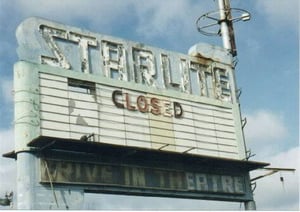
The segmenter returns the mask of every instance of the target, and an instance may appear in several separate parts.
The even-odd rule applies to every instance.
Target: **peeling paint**
[[[88,126],[88,124],[85,120],[84,117],[83,117],[79,115],[78,115],[76,120],[76,124],[86,126]]]
[[[72,114],[74,112],[74,108],[76,107],[75,101],[73,99],[69,99],[69,114]]]

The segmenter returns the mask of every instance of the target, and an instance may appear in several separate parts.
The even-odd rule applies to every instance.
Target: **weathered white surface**
[[[99,142],[158,149],[167,144],[162,150],[168,150],[172,151],[183,152],[193,148],[189,153],[222,157],[239,158],[238,145],[238,140],[235,133],[235,122],[231,107],[223,107],[192,102],[175,98],[168,98],[161,95],[156,95],[108,86],[95,83],[95,89],[91,94],[87,93],[76,92],[68,83],[66,77],[57,77],[53,81],[53,75],[43,73],[40,74],[41,124],[41,135],[48,136],[58,135],[64,138],[80,139],[82,135],[90,134],[94,133],[94,141]],[[178,118],[161,115],[155,115],[149,112],[143,113],[137,110],[133,111],[116,107],[112,100],[112,94],[114,90],[122,90],[124,94],[129,92],[132,105],[136,104],[134,101],[139,95],[172,101],[175,101],[180,103],[184,112],[182,117]],[[120,102],[126,102],[123,98]]]
[[[38,18],[28,18],[17,28],[18,50],[19,59],[32,63],[18,64],[16,68],[16,123],[18,136],[22,135],[18,149],[27,149],[26,144],[39,135],[64,138],[80,139],[82,135],[94,134],[93,141],[122,145],[135,146],[156,149],[238,159],[245,159],[245,153],[238,102],[236,98],[234,74],[231,65],[231,59],[222,48],[213,46],[200,44],[192,47],[188,55],[183,54],[109,36],[91,32]],[[114,97],[114,91],[118,91]]]

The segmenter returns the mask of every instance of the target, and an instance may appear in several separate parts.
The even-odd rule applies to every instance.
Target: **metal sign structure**
[[[143,188],[154,189],[162,189],[178,191],[187,191],[191,194],[191,191],[196,191],[216,193],[221,193],[241,195],[246,192],[244,176],[224,175],[189,172],[187,172],[163,169],[157,169],[140,167],[101,164],[82,163],[68,162],[70,161],[41,160],[41,182],[50,182],[50,178],[48,176],[48,168],[52,178],[51,177],[52,182],[64,184],[108,185],[114,186]],[[48,167],[46,169],[46,162]]]
[[[77,139],[84,135],[93,134],[93,142],[109,143],[119,145],[140,147],[226,158],[245,159],[244,143],[242,135],[240,112],[235,92],[236,88],[229,58],[224,49],[202,45],[192,48],[191,53],[197,52],[201,48],[206,48],[216,57],[208,59],[181,54],[99,34],[94,34],[70,27],[39,19],[29,19],[20,25],[17,31],[17,35],[20,45],[18,49],[20,60],[27,61],[16,64],[16,85],[22,85],[22,80],[31,80],[30,87],[26,99],[22,99],[26,92],[23,87],[16,89],[16,103],[23,110],[24,106],[36,108],[27,115],[23,114],[16,118],[16,124],[28,122],[31,128],[36,127],[34,134],[27,142],[40,136],[44,136]],[[20,73],[26,70],[28,76],[22,78]],[[23,92],[19,100],[19,89]],[[25,43],[30,38],[30,44]],[[29,97],[34,102],[28,102]]]
[[[56,185],[69,187],[72,186],[83,188],[87,192],[95,192],[136,195],[159,196],[200,199],[215,199],[229,201],[251,201],[252,198],[248,172],[258,167],[266,164],[247,161],[217,159],[195,156],[191,158],[191,155],[141,149],[121,147],[115,147],[111,145],[103,145],[100,150],[93,150],[99,154],[92,155],[80,153],[68,152],[61,152],[50,149],[39,153],[39,161],[40,169],[38,177],[39,182],[44,185],[56,183]],[[65,141],[61,141],[56,143],[59,144]]]
[[[17,200],[17,208],[22,209],[81,209],[85,192],[101,192],[202,199],[249,202],[253,201],[249,177],[249,171],[268,164],[247,161],[238,100],[236,96],[236,87],[231,58],[226,49],[206,44],[198,44],[192,47],[187,55],[88,31],[38,18],[29,18],[20,24],[17,31],[19,61],[14,66],[15,115],[15,151],[18,169]],[[49,194],[55,197],[49,200]]]

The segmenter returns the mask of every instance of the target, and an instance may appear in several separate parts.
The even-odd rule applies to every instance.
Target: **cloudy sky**
[[[245,133],[247,146],[255,156],[250,159],[254,160],[268,162],[274,167],[298,168],[299,164],[299,90],[298,86],[299,80],[299,0],[254,0],[250,1],[240,0],[231,0],[231,7],[247,9],[252,15],[251,22],[239,22],[234,25],[238,52],[238,63],[236,70],[238,86],[242,89],[241,103],[242,115],[247,118]],[[146,1],[136,0],[55,0],[47,1],[29,0],[0,0],[0,126],[0,154],[5,153],[14,149],[13,120],[13,64],[18,61],[16,51],[17,45],[15,35],[16,28],[21,21],[30,16],[38,16],[69,25],[87,29],[91,31],[123,38],[174,51],[186,53],[191,46],[198,42],[206,42],[218,45],[222,45],[220,37],[205,37],[197,32],[195,22],[200,15],[217,8],[217,1],[211,0],[150,0]],[[200,210],[205,209],[219,210],[223,209],[236,210],[243,209],[243,205],[236,203],[160,198],[131,197],[108,195],[87,195],[85,207],[91,209],[136,209],[140,210],[147,209],[152,210],[157,209]],[[298,169],[295,173],[283,172],[258,180],[254,195],[258,210],[299,210],[299,174]],[[7,192],[15,189],[16,166],[13,160],[0,158],[0,198]],[[266,172],[256,172],[251,175],[256,176]],[[285,178],[283,182],[279,181],[281,177]]]

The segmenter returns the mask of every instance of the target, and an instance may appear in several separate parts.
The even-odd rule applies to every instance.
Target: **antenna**
[[[234,34],[233,23],[241,20],[246,21],[250,20],[251,14],[247,11],[242,9],[234,8],[230,8],[230,0],[218,0],[219,10],[206,13],[199,17],[196,22],[197,28],[199,32],[203,34],[208,36],[212,36],[217,35],[222,36],[223,43],[223,47],[229,51],[234,58],[237,54]]]

